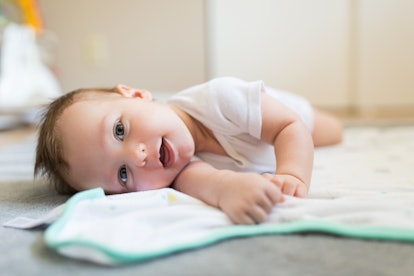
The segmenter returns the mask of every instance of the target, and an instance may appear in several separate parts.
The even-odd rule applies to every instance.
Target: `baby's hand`
[[[308,191],[308,186],[299,179],[292,175],[282,174],[277,174],[275,175],[273,174],[266,173],[262,176],[269,180],[277,186],[283,193],[284,194],[299,197],[304,197],[307,195]]]
[[[268,215],[276,203],[283,202],[284,200],[281,190],[275,185],[267,179],[260,175],[253,173],[239,173],[233,172],[226,176],[221,188],[219,202],[218,201],[219,206],[229,217],[235,224],[256,224],[267,220]]]

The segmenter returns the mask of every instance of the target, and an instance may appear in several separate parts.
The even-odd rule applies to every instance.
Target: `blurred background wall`
[[[44,20],[44,27],[55,33],[58,40],[56,50],[56,68],[64,91],[72,90],[80,87],[111,86],[122,83],[137,87],[160,91],[175,91],[205,80],[206,76],[204,28],[204,2],[200,0],[175,0],[171,1],[159,0],[58,0],[38,0]]]
[[[338,111],[375,114],[379,112],[398,113],[414,113],[414,1],[410,0],[172,0],[87,0],[38,0],[46,28],[55,33],[58,40],[56,51],[56,69],[64,91],[86,86],[107,86],[123,83],[156,91],[175,91],[217,76],[230,75],[244,78],[248,80],[261,79],[271,86],[292,91],[305,96],[315,105]]]

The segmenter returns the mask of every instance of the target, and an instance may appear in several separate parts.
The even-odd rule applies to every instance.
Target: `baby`
[[[284,199],[284,194],[300,197],[307,195],[311,179],[314,146],[332,145],[340,142],[342,138],[342,126],[336,118],[313,108],[301,97],[264,86],[263,81],[249,82],[234,78],[226,77],[213,80],[187,89],[175,95],[166,103],[153,101],[150,91],[119,85],[112,89],[80,89],[64,95],[52,102],[44,114],[40,128],[36,156],[35,175],[41,174],[46,176],[60,193],[71,193],[101,186],[108,194],[141,191],[171,187],[201,200],[224,211],[235,224],[253,224],[265,221],[273,206]]]

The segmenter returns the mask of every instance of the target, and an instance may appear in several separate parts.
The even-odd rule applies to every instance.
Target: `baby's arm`
[[[299,117],[298,115],[274,98],[268,95],[263,93],[261,102],[262,106],[262,126],[261,139],[274,146],[275,153],[277,162],[275,175],[269,174],[263,176],[270,180],[280,188],[284,194],[292,195],[300,197],[306,196],[310,185],[313,162],[313,152],[314,148],[311,133]]]
[[[266,178],[256,173],[244,173],[225,170],[217,170],[207,163],[200,161],[193,161],[178,175],[173,185],[174,188],[187,194],[195,197],[203,201],[212,206],[222,209],[234,223],[241,224],[250,224],[259,223],[265,221],[273,206],[277,203],[283,201],[283,196],[279,188]]]

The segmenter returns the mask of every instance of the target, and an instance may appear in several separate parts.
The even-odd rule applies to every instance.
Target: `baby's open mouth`
[[[170,153],[168,147],[164,138],[162,138],[162,141],[159,152],[160,156],[159,159],[162,164],[164,167],[168,166],[171,158]]]

